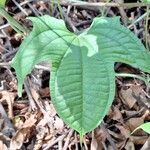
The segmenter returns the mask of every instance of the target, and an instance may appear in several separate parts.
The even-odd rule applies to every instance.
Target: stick
[[[105,133],[107,138],[111,145],[113,149],[113,150],[117,150],[117,148],[114,142],[107,129],[106,128],[104,123],[101,123],[101,127],[102,129]]]
[[[84,2],[76,1],[78,2],[74,1],[71,1],[61,0],[61,4],[64,5],[79,6],[83,6],[94,7],[98,8],[99,7],[121,7],[128,8],[139,7],[150,6],[150,4],[148,3],[110,3],[98,2],[94,3]],[[55,3],[57,3],[56,1]]]

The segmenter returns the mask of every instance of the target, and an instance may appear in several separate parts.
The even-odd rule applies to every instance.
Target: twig
[[[141,94],[137,96],[133,91],[132,93],[133,97],[136,99],[139,104],[139,106],[142,106],[148,110],[150,109],[150,106],[146,104],[143,100],[143,96],[142,98]]]
[[[146,80],[147,79],[139,75],[134,74],[122,73],[116,73],[115,76],[120,77],[127,77],[136,78],[145,82],[146,86],[147,85],[150,83]]]
[[[76,33],[77,32],[78,32],[77,28],[75,27],[71,20],[68,16],[67,13],[66,13],[62,10],[61,9],[61,13],[63,17],[63,19],[64,19],[66,23],[68,28],[72,31]]]
[[[36,110],[37,108],[33,98],[32,97],[31,90],[30,92],[30,88],[29,85],[30,87],[29,82],[27,78],[24,83],[25,90],[29,99],[30,105],[32,109],[32,110]]]
[[[72,129],[71,129],[66,139],[66,141],[62,150],[67,150],[69,142],[74,130]]]
[[[127,27],[130,28],[145,18],[150,12],[150,9],[149,11],[145,13],[136,20],[130,25]]]
[[[27,12],[23,9],[19,3],[14,0],[12,0],[15,5],[27,16],[28,16]]]
[[[123,7],[120,7],[118,8],[120,12],[121,17],[122,15],[122,20],[125,26],[127,26],[127,17],[125,11]],[[119,3],[123,3],[123,0],[114,0]]]
[[[7,115],[7,114],[0,101],[0,113],[1,115],[4,119],[6,127],[4,130],[4,132],[9,133],[11,133],[13,136],[15,134],[15,130]]]
[[[7,24],[0,26],[0,30],[6,28],[10,26],[11,25],[7,23]]]
[[[96,7],[96,8],[101,7],[119,7],[130,8],[137,7],[150,6],[150,4],[148,3],[107,3],[101,2],[91,3],[87,2],[75,1],[71,1],[61,0],[61,4],[64,5],[78,6],[82,7],[80,6]],[[56,0],[55,3],[57,3]]]
[[[86,137],[84,135],[83,141],[85,150],[88,150],[88,147],[86,141]]]
[[[43,150],[49,150],[54,144],[58,143],[59,141],[62,141],[65,138],[66,134],[63,134],[62,136],[59,137],[56,140],[48,142],[46,145],[47,145],[46,147],[43,147]],[[44,145],[43,146],[44,146]]]
[[[0,7],[0,15],[4,17],[6,19],[7,19],[8,22],[16,32],[18,32],[22,34],[26,34],[30,31],[24,27],[17,22],[12,16],[10,16],[4,8]]]
[[[145,21],[145,38],[146,46],[147,50],[149,50],[148,39],[148,27],[149,13],[149,9],[150,7],[148,5],[146,11],[147,13]]]
[[[62,141],[61,139],[58,143],[58,150],[62,150]]]
[[[75,145],[76,149],[74,150],[79,150],[78,147],[78,142],[77,137],[77,133],[75,131]]]
[[[33,12],[35,15],[36,16],[42,15],[42,13],[40,13],[29,3],[27,3],[27,4]]]
[[[107,138],[111,145],[113,149],[113,150],[117,150],[117,148],[109,133],[106,128],[103,122],[101,125],[101,127],[102,129],[106,135]]]
[[[83,6],[100,8],[98,7],[120,7],[129,8],[138,7],[142,7],[146,6],[145,7],[150,5],[149,3],[117,3],[113,2],[109,3],[99,2],[94,3],[90,2],[91,3],[87,2],[79,1],[75,0],[77,1],[73,0],[75,1],[71,0],[73,1],[69,0],[71,1],[64,0],[60,0],[60,4],[66,6],[70,5],[73,6],[77,6],[81,7],[80,6],[82,7]],[[21,6],[26,4],[26,3],[34,1],[35,0],[27,0],[25,1],[20,4]],[[50,0],[42,0],[45,2],[50,2]],[[53,2],[56,4],[58,4],[58,2],[56,1]],[[36,0],[39,1],[41,0]]]
[[[1,64],[0,62],[0,66],[10,66],[10,62],[2,62]]]

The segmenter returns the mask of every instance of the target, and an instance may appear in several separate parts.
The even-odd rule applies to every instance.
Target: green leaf
[[[149,135],[150,133],[150,122],[146,122],[148,123],[145,123],[136,128],[133,132],[134,132],[139,129],[141,129],[148,133]]]
[[[0,0],[0,7],[5,7],[6,0]]]
[[[50,86],[52,101],[60,117],[71,127],[77,131],[82,135],[90,131],[100,124],[104,117],[107,113],[113,101],[115,93],[115,79],[114,62],[122,62],[150,73],[150,55],[136,36],[126,28],[121,25],[118,17],[110,18],[103,17],[95,18],[91,26],[80,35],[76,35],[67,30],[63,21],[49,16],[44,16],[36,18],[30,18],[33,23],[33,30],[29,36],[22,43],[18,52],[13,60],[12,65],[15,68],[18,80],[18,87],[19,93],[21,93],[22,85],[27,74],[29,74],[33,68],[35,64],[45,60],[52,64]]]
[[[150,0],[142,0],[142,2],[146,3],[150,3]]]

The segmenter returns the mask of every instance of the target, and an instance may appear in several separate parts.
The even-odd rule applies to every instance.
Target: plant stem
[[[18,32],[24,35],[28,33],[30,31],[24,27],[20,24],[11,16],[10,16],[4,8],[0,7],[0,15],[4,17],[16,32]]]
[[[148,5],[146,8],[146,14],[147,12],[145,23],[145,38],[146,46],[147,50],[149,50],[148,41],[148,27],[149,13],[149,9],[150,7]]]
[[[142,77],[143,76],[133,74],[123,73],[115,73],[115,76],[120,77],[127,77],[136,78],[145,82],[146,85],[150,84],[149,83],[146,78]]]
[[[64,19],[63,12],[62,8],[60,4],[60,0],[58,0],[58,4],[57,2],[58,7],[61,17],[61,19],[65,20]]]

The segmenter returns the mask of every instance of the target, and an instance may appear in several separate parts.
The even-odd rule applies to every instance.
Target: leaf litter
[[[43,69],[35,69],[29,77],[30,82],[27,86],[28,92],[24,89],[23,97],[19,98],[17,95],[17,84],[14,74],[14,72],[7,64],[14,56],[16,49],[19,45],[22,37],[17,35],[9,26],[4,27],[3,25],[7,24],[4,20],[0,18],[0,30],[0,63],[6,62],[6,66],[0,65],[0,103],[1,101],[0,110],[0,149],[6,150],[10,148],[17,149],[36,149],[34,150],[43,149],[80,149],[80,140],[78,134],[67,127],[57,115],[55,110],[50,100],[50,95],[46,79],[43,86],[42,79]],[[99,126],[91,133],[87,134],[84,138],[84,142],[83,147],[86,149],[98,150],[105,149],[113,149],[112,143],[116,144],[117,149],[128,149],[143,150],[150,148],[149,144],[150,142],[149,135],[140,130],[131,135],[130,135],[133,130],[144,122],[150,121],[149,106],[149,91],[142,82],[136,79],[127,79],[119,78],[116,80],[117,86],[117,91],[115,100],[108,114],[104,120],[106,130]],[[69,7],[63,7],[63,11],[67,13],[69,10],[69,14],[68,18],[72,21],[74,27],[81,31],[90,25],[92,18],[98,14],[98,12],[88,9],[76,8],[69,9]],[[21,0],[18,4],[30,15],[50,14],[51,3],[41,1],[39,2],[28,2]],[[15,17],[21,22],[25,24],[30,28],[31,24],[25,20],[25,16],[21,10],[17,9],[19,7],[12,2],[7,3],[7,9],[15,14]],[[133,9],[125,10],[124,12],[129,19],[133,21],[143,13],[144,8]],[[138,25],[134,25],[133,30],[143,42],[144,36],[143,27],[144,27],[142,20]],[[122,64],[116,69],[121,72],[136,73],[140,72],[126,65]],[[119,10],[109,8],[107,13],[110,17],[118,14],[122,14]],[[55,4],[52,14],[57,17],[59,17],[60,13]],[[31,106],[31,98],[33,101],[34,107]],[[132,13],[132,17],[129,15]],[[106,136],[108,134],[111,136]]]

